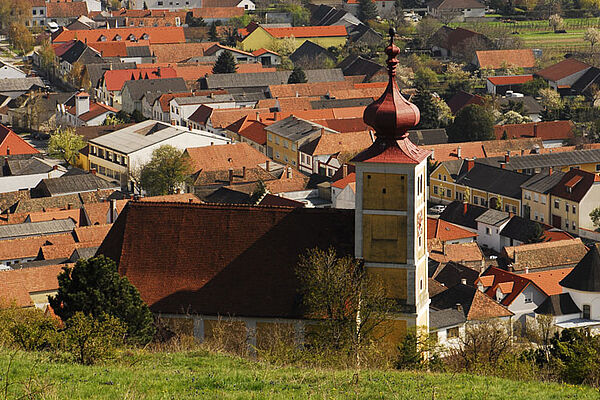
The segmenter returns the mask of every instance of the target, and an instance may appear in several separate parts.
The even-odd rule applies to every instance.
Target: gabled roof
[[[464,324],[466,320],[464,312],[451,308],[449,309],[439,310],[431,309],[429,312],[429,326],[431,330],[434,330],[451,327]]]
[[[4,225],[0,226],[0,240],[4,240],[21,237],[25,237],[70,232],[75,226],[75,222],[69,218],[67,219],[57,220],[36,222],[16,224]]]
[[[522,271],[529,269],[543,268],[547,269],[559,267],[566,267],[575,265],[586,255],[587,249],[580,239],[576,239],[527,244],[516,246],[508,246],[504,247],[502,253],[511,263],[510,267],[515,271]]]
[[[265,128],[269,132],[271,132],[286,138],[294,142],[310,137],[318,136],[326,131],[331,133],[335,133],[335,131],[330,130],[320,125],[304,119],[296,117],[292,115],[282,120],[276,122]]]
[[[0,260],[15,260],[25,258],[35,258],[37,255],[41,246],[45,244],[65,244],[74,243],[75,241],[71,233],[62,233],[57,234],[34,236],[0,241]]]
[[[249,116],[245,116],[240,119],[232,124],[226,127],[225,129],[238,134],[260,145],[265,145],[267,141],[267,134],[265,128],[268,125],[262,122],[252,119],[251,120]]]
[[[579,93],[582,93],[589,89],[594,85],[598,85],[600,82],[600,68],[592,67],[584,73],[584,75],[579,78],[575,83],[571,85],[572,90],[574,90]]]
[[[481,215],[488,210],[486,207],[479,206],[471,204],[463,203],[459,201],[454,201],[447,205],[445,209],[439,217],[441,219],[455,224],[473,229],[477,229],[477,224],[475,220]]]
[[[519,85],[527,82],[533,80],[533,75],[518,75],[514,76],[494,76],[486,78],[495,86],[514,85]]]
[[[474,286],[475,281],[479,276],[479,271],[460,264],[451,260],[447,264],[435,271],[433,275],[434,280],[444,285],[445,287],[450,288],[461,283],[464,279],[467,285]]]
[[[171,63],[184,62],[191,58],[196,57],[203,56],[205,50],[216,44],[215,42],[203,42],[199,43],[192,42],[188,43],[160,44],[151,43],[151,51],[156,57],[156,62],[161,63]]]
[[[519,275],[494,267],[490,267],[483,273],[481,278],[486,277],[493,277],[491,284],[486,279],[479,279],[476,283],[476,287],[478,282],[482,282],[485,288],[484,293],[496,301],[496,292],[499,288],[504,296],[500,302],[500,304],[509,307],[513,302],[524,289],[534,283],[523,275]]]
[[[70,265],[61,264],[59,265],[51,265],[5,271],[0,271],[0,299],[9,303],[14,302],[17,307],[28,307],[33,305],[33,301],[30,295],[35,293],[44,292],[50,292],[58,289],[58,281],[57,276],[62,272],[62,268]]]
[[[178,76],[174,68],[164,67],[165,68],[158,67],[154,68],[139,68],[116,70],[110,70],[105,72],[103,77],[104,83],[109,91],[118,91],[122,90],[124,83],[132,79],[132,76],[135,80],[144,79],[176,78]]]
[[[561,269],[556,269],[529,273],[520,275],[530,280],[547,295],[549,296],[562,293],[563,291],[560,281],[571,272],[574,268],[565,268]]]
[[[370,80],[373,76],[379,73],[385,73],[386,71],[384,67],[377,63],[373,61],[367,59],[361,56],[350,55],[339,64],[339,68],[341,68],[345,76],[351,76],[364,75],[366,80]]]
[[[521,185],[527,181],[531,176],[523,174],[514,171],[479,163],[477,159],[470,171],[467,170],[466,162],[463,164],[460,176],[457,180],[457,183],[465,186],[516,199],[521,199]]]
[[[120,184],[111,183],[90,173],[86,174],[72,175],[67,176],[67,175],[56,178],[52,178],[42,179],[35,188],[34,187],[31,192],[42,193],[46,195],[53,196],[90,191],[95,191],[101,189],[116,189],[120,188]]]
[[[131,80],[126,81],[123,87],[122,92],[129,91],[130,96],[134,101],[141,100],[144,95],[148,92],[167,92],[170,90],[173,92],[183,92],[188,90],[185,81],[181,78],[161,78],[157,79],[146,79],[133,81]]]
[[[446,221],[440,218],[433,218],[427,217],[427,239],[431,239],[436,238],[443,242],[468,238],[477,237],[477,233],[464,229],[459,226]]]
[[[216,74],[210,75],[202,79],[202,84],[204,89],[233,88],[242,88],[265,87],[272,85],[287,84],[291,71],[277,71],[273,72],[261,72],[238,74],[240,73],[222,74]],[[304,70],[308,83],[323,82],[338,82],[345,81],[341,69],[332,69]]]
[[[427,6],[431,8],[443,10],[471,9],[476,8],[486,8],[483,4],[476,0],[434,0],[427,3]]]
[[[325,48],[309,40],[305,40],[303,44],[297,48],[289,57],[292,62],[296,63],[304,59],[307,60],[316,60],[320,57],[324,57],[333,61],[336,60],[335,56]]]
[[[498,125],[494,126],[494,132],[497,139],[501,139],[505,132],[508,139],[523,138],[540,138],[543,140],[555,140],[559,139],[566,140],[573,139],[575,135],[574,130],[574,125],[572,121],[563,120],[565,121],[553,121],[535,122],[520,124],[514,124]],[[514,99],[518,102],[519,98]]]
[[[532,49],[510,49],[508,50],[488,50],[476,51],[476,57],[480,68],[485,68],[498,69],[503,68],[506,66],[510,67],[531,68],[535,67],[535,58]]]
[[[558,171],[556,172],[551,172],[550,174],[547,172],[541,172],[532,176],[529,180],[522,184],[521,188],[527,190],[544,194],[548,193],[561,181],[566,172]]]
[[[354,154],[363,150],[368,147],[373,143],[370,135],[368,131],[363,131],[359,132],[332,133],[325,132],[315,139],[301,146],[300,151],[313,156],[339,154],[341,153]]]
[[[87,3],[84,1],[70,2],[46,2],[46,18],[76,18],[82,15],[87,15],[88,13]]]
[[[562,178],[550,191],[553,196],[555,196],[576,202],[580,202],[594,184],[598,184],[596,174],[577,169],[572,169],[564,174]]]
[[[499,304],[475,288],[471,286],[464,285],[460,283],[438,294],[431,298],[431,307],[436,310],[455,309],[457,304],[462,305],[462,310],[467,320],[484,320],[494,318],[509,317],[515,315],[504,306]]]
[[[206,19],[216,19],[227,20],[233,17],[239,17],[244,15],[244,8],[238,7],[225,7],[221,6],[215,7],[208,7],[203,4],[202,8],[197,8],[193,9],[194,17],[200,17]]]
[[[600,292],[600,244],[596,243],[590,249],[587,253],[564,279],[560,281],[560,286],[567,288],[587,292]]]
[[[188,148],[184,151],[184,156],[189,157],[190,165],[194,173],[202,171],[229,171],[229,169],[254,168],[258,165],[267,161],[269,159],[264,155],[245,142],[240,143]]]
[[[500,235],[505,237],[525,243],[530,239],[535,232],[536,228],[536,225],[539,225],[541,230],[545,231],[551,227],[539,223],[535,221],[518,216],[512,216],[510,220],[500,232]],[[544,234],[544,241],[549,241],[551,236],[547,238]],[[570,237],[568,235],[565,239]]]
[[[13,131],[9,128],[5,126],[0,124],[0,155],[4,155],[33,154],[39,154],[39,151],[32,146],[19,136]]]
[[[65,29],[61,32],[53,39],[53,43],[67,42],[76,39],[86,42],[111,41],[118,41],[119,36],[123,42],[132,35],[138,39],[148,40],[150,44],[162,44],[185,43],[186,39],[182,27],[141,27],[127,28],[82,30],[72,31]]]
[[[540,76],[545,79],[551,81],[558,81],[579,72],[586,70],[592,66],[577,60],[573,58],[568,58],[560,62],[537,72],[536,75]]]
[[[278,207],[234,206],[193,204],[129,202],[97,252],[116,260],[120,272],[139,290],[142,298],[154,312],[171,313],[195,313],[207,315],[230,315],[254,317],[300,317],[304,315],[298,293],[298,283],[295,270],[300,255],[308,249],[318,247],[324,249],[333,246],[340,256],[353,253],[354,211]],[[186,251],[172,251],[175,247]]]
[[[499,226],[509,221],[510,217],[509,213],[502,211],[493,209],[489,209],[475,219],[476,222],[488,225]]]
[[[335,25],[333,26],[312,26],[300,27],[262,28],[268,33],[275,38],[285,38],[289,37],[302,38],[308,38],[312,37],[316,38],[323,37],[343,37],[347,36],[346,26],[340,25]]]
[[[471,94],[464,91],[460,90],[453,96],[447,101],[447,103],[452,113],[455,114],[459,111],[466,106],[471,104],[480,105],[484,105],[485,100],[480,96],[475,94]]]

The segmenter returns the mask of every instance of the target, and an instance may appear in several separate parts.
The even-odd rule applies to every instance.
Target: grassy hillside
[[[368,370],[361,372],[356,384],[353,370],[332,371],[291,368],[279,368],[236,358],[202,352],[143,354],[133,354],[116,363],[91,367],[53,362],[44,356],[19,352],[13,359],[9,376],[9,395],[5,399],[16,399],[28,389],[40,389],[41,395],[34,397],[44,399],[196,399],[200,398],[251,399],[411,399],[528,399],[597,399],[599,395],[593,388],[531,382],[520,382],[476,376]],[[0,399],[4,400],[5,383],[4,378],[10,358],[10,354],[3,350],[0,354]]]

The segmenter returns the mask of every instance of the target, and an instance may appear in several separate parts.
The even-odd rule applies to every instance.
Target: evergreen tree
[[[375,19],[378,14],[377,8],[373,0],[359,0],[359,19],[364,22]]]
[[[526,244],[537,243],[548,241],[549,240],[545,237],[545,233],[544,230],[540,224],[536,222],[535,221],[529,229],[528,228],[529,232],[527,234],[527,239],[525,242]]]
[[[65,267],[58,277],[59,287],[57,295],[49,297],[49,302],[53,310],[63,321],[67,321],[78,312],[91,316],[101,321],[109,317],[116,317],[126,326],[128,339],[134,343],[143,344],[147,343],[152,339],[154,332],[153,317],[148,307],[142,300],[138,291],[126,278],[119,275],[115,262],[102,256],[79,260],[73,268]]]
[[[412,100],[413,103],[419,108],[420,114],[420,121],[417,127],[419,129],[433,129],[439,127],[438,110],[434,103],[432,93],[426,90],[419,90]]]
[[[219,40],[217,30],[217,26],[215,22],[212,22],[209,28],[208,34],[210,41],[216,42]]]
[[[219,56],[212,69],[213,74],[233,73],[237,72],[237,64],[233,55],[229,50],[224,50]]]
[[[490,140],[494,139],[494,116],[488,109],[479,105],[472,104],[464,107],[458,112],[454,121],[447,129],[448,137],[450,142],[466,142],[473,141]]]
[[[301,83],[306,83],[307,79],[305,74],[302,68],[298,67],[295,67],[290,75],[288,79],[288,84]]]

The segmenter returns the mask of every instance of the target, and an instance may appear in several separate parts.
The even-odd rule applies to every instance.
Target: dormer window
[[[99,41],[103,42],[107,40],[106,36],[102,35],[100,36],[98,41]]]
[[[117,34],[114,38],[113,40],[116,41],[121,41],[122,39],[122,37],[121,36]]]
[[[149,39],[149,35],[145,33],[141,36],[142,41],[143,40],[147,40]]]
[[[127,40],[131,41],[135,41],[137,40],[135,36],[132,34],[130,34],[127,39]]]
[[[499,302],[501,302],[503,299],[505,295],[504,295],[499,287],[496,290],[496,300]]]

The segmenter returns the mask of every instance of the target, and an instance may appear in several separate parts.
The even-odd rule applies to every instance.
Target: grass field
[[[422,399],[512,399],[540,400],[555,399],[599,399],[600,393],[592,388],[533,382],[521,382],[478,376],[367,370],[361,371],[356,378],[354,370],[323,370],[276,367],[237,358],[200,352],[143,354],[133,354],[117,363],[91,367],[52,362],[41,354],[17,353],[12,362],[9,375],[8,396],[4,396],[5,377],[10,355],[5,351],[0,353],[0,400],[18,399],[27,386],[41,389],[39,395],[30,398],[49,399],[403,399]]]

